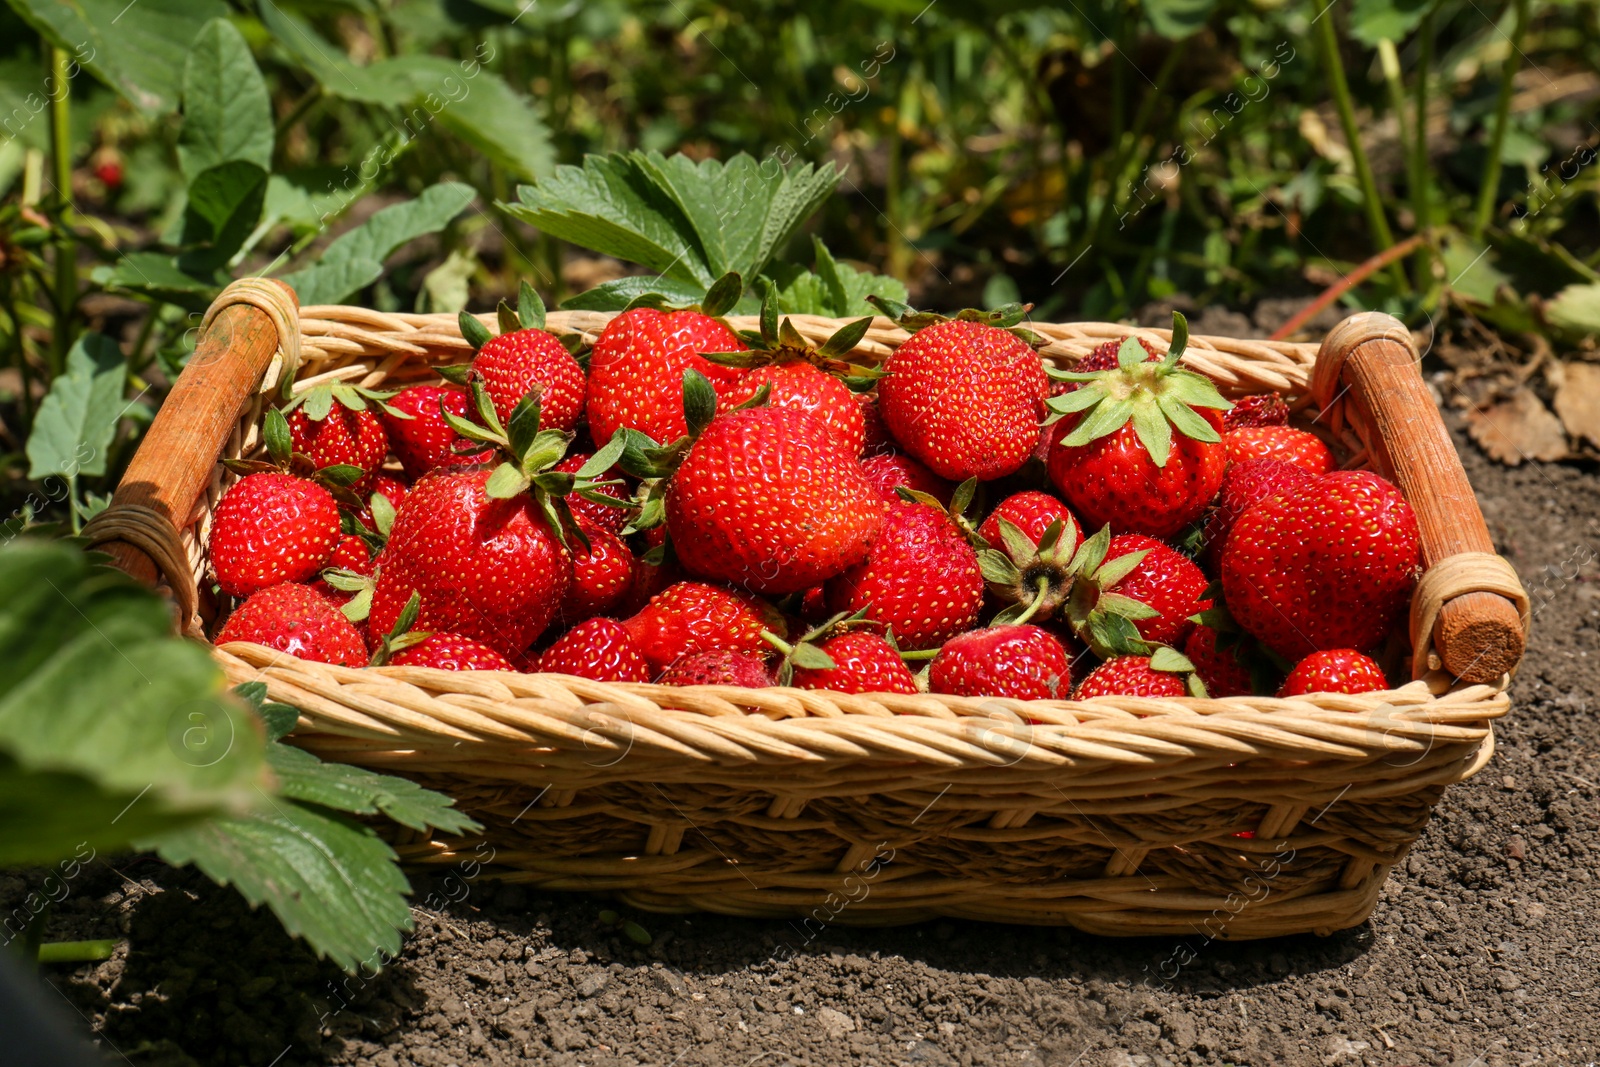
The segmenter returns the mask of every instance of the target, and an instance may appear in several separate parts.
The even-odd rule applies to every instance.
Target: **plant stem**
[[[1522,56],[1521,44],[1529,19],[1531,0],[1514,0],[1515,19],[1511,37],[1510,49],[1503,63],[1494,116],[1471,232],[1473,239],[1480,238],[1491,219],[1498,190],[1504,139],[1509,117],[1509,107],[1514,77],[1520,67]]]
[[[104,939],[45,943],[38,947],[37,960],[38,964],[79,963],[110,959],[119,941],[112,939]]]
[[[1014,624],[1021,625],[1028,623],[1040,609],[1049,590],[1050,584],[1050,579],[1046,577],[1040,577],[1036,582],[1035,594],[1025,611],[1014,620]]]
[[[1430,195],[1428,166],[1429,160],[1427,133],[1428,119],[1428,84],[1433,53],[1435,8],[1431,6],[1423,18],[1419,31],[1419,53],[1414,98],[1413,139],[1411,145],[1411,198],[1418,232],[1426,232],[1431,225]],[[1419,292],[1426,292],[1431,285],[1432,249],[1424,243],[1419,249],[1413,264],[1414,282]]]
[[[70,118],[69,57],[63,48],[51,48],[52,75],[56,89],[51,95],[51,139],[58,207],[56,215],[57,236],[55,268],[56,276],[56,298],[52,374],[59,374],[64,367],[67,352],[71,344],[72,318],[77,296],[76,255],[68,217],[71,207],[71,189],[72,167]]]
[[[1283,340],[1289,337],[1306,322],[1349,290],[1364,281],[1374,273],[1388,265],[1397,262],[1416,248],[1425,245],[1425,235],[1417,234],[1363,262],[1326,290],[1272,334],[1270,340]]]
[[[1314,20],[1330,86],[1362,192],[1364,205],[1372,235],[1381,252],[1393,247],[1394,239],[1384,212],[1370,164],[1361,141],[1353,103],[1341,56],[1335,26],[1327,0],[1315,0],[1317,15]],[[1409,283],[1397,264],[1390,267],[1396,287],[1403,291],[1409,289]]]

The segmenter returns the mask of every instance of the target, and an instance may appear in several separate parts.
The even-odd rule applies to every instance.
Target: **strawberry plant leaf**
[[[455,835],[481,830],[481,826],[454,807],[451,798],[403,779],[348,765],[325,762],[313,754],[288,745],[276,744],[268,748],[268,762],[279,782],[279,795],[346,813],[367,815],[380,813],[418,832],[433,828]]]
[[[181,170],[191,180],[213,166],[237,160],[251,163],[270,173],[275,138],[272,110],[267,86],[243,35],[227,18],[215,18],[205,24],[194,38],[183,68],[183,122],[176,147]]]
[[[41,479],[51,476],[96,476],[106,473],[107,456],[126,405],[123,401],[126,367],[122,351],[115,341],[101,333],[87,332],[80,336],[68,353],[65,373],[56,377],[40,405],[26,448],[30,479]]]
[[[463,311],[458,314],[458,324],[461,335],[476,352],[491,340],[493,335],[489,331],[477,317],[469,312]]]
[[[660,301],[685,306],[697,303],[704,297],[705,289],[704,285],[656,276],[628,276],[600,284],[563,301],[560,307],[573,310],[622,311],[644,296],[654,294]]]
[[[787,314],[813,314],[836,318],[873,315],[875,309],[868,299],[872,293],[897,301],[904,301],[908,294],[903,284],[889,276],[860,271],[849,265],[837,262],[821,240],[813,236],[814,264],[811,272],[796,264],[781,264],[773,269],[778,310]]]
[[[518,298],[518,319],[523,329],[544,329],[547,321],[546,307],[539,295],[525,279],[520,283]]]

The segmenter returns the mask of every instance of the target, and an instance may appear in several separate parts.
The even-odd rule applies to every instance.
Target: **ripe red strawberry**
[[[793,685],[804,689],[827,690],[849,694],[872,693],[894,693],[909,694],[918,692],[914,676],[888,641],[879,634],[861,630],[850,630],[824,640],[814,646],[834,661],[833,668],[794,668]]]
[[[1311,479],[1313,475],[1301,467],[1276,459],[1247,459],[1229,466],[1218,494],[1217,503],[1206,522],[1204,539],[1209,559],[1220,559],[1235,523],[1247,509],[1263,499],[1279,495]]]
[[[1066,416],[1059,424],[1049,456],[1049,474],[1059,492],[1087,527],[1096,528],[1109,523],[1115,532],[1134,532],[1160,538],[1172,537],[1200,515],[1218,490],[1228,458],[1220,435],[1221,411],[1229,406],[1208,379],[1179,365],[1187,334],[1181,316],[1176,315],[1169,355],[1157,362],[1148,361],[1144,348],[1126,340],[1116,369],[1093,373],[1080,390],[1049,400],[1049,408]]]
[[[897,446],[883,419],[876,393],[855,394],[863,416],[863,445],[861,453],[864,457],[897,451]]]
[[[540,428],[567,431],[575,428],[585,407],[586,381],[582,367],[555,336],[538,327],[503,333],[489,340],[479,348],[471,363],[471,374],[482,382],[502,423],[508,423],[516,406],[531,390],[540,390]]]
[[[688,653],[676,661],[660,676],[659,683],[674,686],[726,685],[748,688],[766,688],[774,683],[763,657],[752,653],[723,650]]]
[[[1395,486],[1371,472],[1350,471],[1325,474],[1251,507],[1236,521],[1221,559],[1222,585],[1229,609],[1242,627],[1285,658],[1298,660],[1315,651],[1346,648],[1369,649],[1381,644],[1407,607],[1420,567],[1420,544],[1416,516]]]
[[[1350,694],[1387,690],[1389,685],[1379,665],[1369,657],[1351,648],[1315,652],[1301,660],[1291,671],[1277,695],[1281,697],[1299,696],[1314,693],[1343,693]]]
[[[1075,695],[1080,700],[1099,696],[1120,695],[1151,697],[1181,697],[1190,695],[1180,673],[1152,668],[1150,656],[1120,656],[1104,662],[1083,679]]]
[[[1235,406],[1224,414],[1224,433],[1247,427],[1287,425],[1290,413],[1287,405],[1277,392],[1269,392],[1244,397],[1235,402]]]
[[[356,410],[339,403],[333,403],[320,420],[311,418],[310,403],[295,407],[288,417],[293,450],[308,455],[317,469],[345,464],[361,468],[366,473],[350,486],[352,491],[365,494],[372,489],[377,472],[389,453],[388,437],[376,414],[365,408]]]
[[[894,352],[886,366],[888,373],[878,385],[879,405],[886,425],[905,450],[946,480],[960,481],[973,477],[988,481],[1014,472],[1029,458],[1037,444],[1049,385],[1040,357],[1026,342],[1006,330],[980,322],[952,319],[920,329]]]
[[[1296,465],[1315,475],[1327,473],[1336,467],[1336,461],[1328,446],[1312,433],[1285,426],[1256,426],[1243,428],[1227,433],[1224,438],[1229,461],[1234,464],[1250,459],[1271,458]]]
[[[648,563],[643,556],[636,557],[633,569],[633,575],[628,589],[616,607],[615,614],[619,617],[628,617],[641,611],[656,595],[687,578],[673,554],[668,553],[661,563]],[[664,533],[663,526],[656,529]],[[646,535],[654,532],[647,530]]]
[[[532,497],[526,494],[506,499],[493,499],[484,490],[492,471],[485,467],[438,470],[419,480],[409,493],[377,563],[378,574],[369,624],[372,632],[387,632],[393,627],[413,590],[421,594],[421,607],[415,629],[451,632],[483,642],[509,659],[516,659],[547,626],[571,583],[572,563]]]
[[[424,384],[404,389],[389,402],[390,406],[412,417],[408,419],[399,419],[385,413],[381,418],[393,452],[400,461],[408,477],[415,479],[438,467],[467,463],[485,462],[493,456],[493,449],[487,449],[462,456],[453,451],[454,444],[471,444],[447,425],[441,413],[441,403],[454,415],[467,418],[471,399],[462,388],[441,384]]]
[[[1255,691],[1250,669],[1238,656],[1239,645],[1235,644],[1225,648],[1217,648],[1218,632],[1209,626],[1196,624],[1183,644],[1183,654],[1195,665],[1195,672],[1204,684],[1209,696],[1218,698],[1251,695]]]
[[[280,583],[313,579],[327,564],[340,537],[338,507],[329,491],[314,482],[282,473],[268,471],[247,475],[227,490],[215,510],[209,542],[211,561],[222,591],[240,597]]]
[[[721,366],[701,357],[698,353],[745,351],[748,347],[722,323],[700,312],[688,310],[666,313],[642,307],[622,313],[608,323],[595,342],[591,355],[587,410],[590,432],[597,446],[604,446],[619,427],[630,426],[665,444],[688,432],[683,416],[682,379],[684,370],[693,369],[706,376],[715,388],[726,389],[748,373],[741,369]]]
[[[619,533],[627,524],[634,513],[628,509],[610,506],[592,501],[573,493],[567,499],[568,505],[574,513],[613,533]],[[574,453],[556,464],[553,470],[564,473],[576,473],[591,457],[593,453]],[[629,499],[626,485],[596,487],[594,491],[617,500]],[[602,480],[621,478],[622,473],[614,468],[603,476]]]
[[[984,584],[975,553],[947,513],[926,504],[890,503],[883,526],[866,559],[826,582],[824,590],[829,609],[835,613],[851,613],[865,609],[866,617],[890,627],[901,647],[912,651],[932,648],[975,624],[983,600]]]
[[[742,652],[764,656],[771,648],[761,636],[765,629],[782,635],[786,630],[782,617],[772,606],[754,597],[717,586],[691,581],[674,584],[652,598],[642,610],[622,623],[654,671],[660,672],[687,653],[713,651]]]
[[[667,527],[680,562],[689,572],[769,595],[803,590],[864,559],[882,523],[884,504],[867,481],[854,455],[843,449],[834,433],[812,415],[784,408],[761,407],[717,415],[701,433],[670,480],[665,499]]]
[[[649,682],[654,673],[626,629],[617,621],[606,618],[595,618],[579,624],[558,639],[537,658],[537,671],[564,674],[604,682]]]
[[[233,612],[214,641],[219,646],[235,641],[261,644],[304,660],[356,667],[366,666],[368,656],[364,642],[352,623],[326,599],[309,586],[285,582],[255,592]]]
[[[1109,586],[1109,591],[1137,600],[1160,614],[1135,620],[1134,625],[1145,641],[1176,646],[1181,644],[1194,624],[1188,618],[1210,605],[1201,598],[1209,583],[1201,569],[1190,559],[1161,541],[1138,534],[1124,534],[1112,538],[1105,557],[1108,562],[1141,550],[1147,554],[1125,577]]]
[[[1063,525],[1061,537],[1063,542],[1074,545],[1081,540],[1081,528],[1069,509],[1058,499],[1046,493],[1030,490],[1017,493],[1001,501],[978,528],[979,535],[992,546],[1004,545],[999,521],[1003,519],[1015,525],[1036,547],[1050,525],[1059,520]]]
[[[587,550],[577,538],[571,538],[569,553],[572,561],[573,580],[561,605],[560,616],[563,623],[570,623],[610,612],[627,592],[632,582],[634,558],[625,542],[617,535],[596,525],[582,515],[574,515],[577,528],[588,538]]]
[[[931,495],[945,505],[949,504],[954,488],[948,481],[940,478],[921,463],[907,455],[893,452],[864,456],[860,465],[868,480],[884,500],[898,502],[902,499],[895,491],[898,486]]]
[[[1042,699],[1067,699],[1072,687],[1070,661],[1060,641],[1046,630],[1030,625],[1000,625],[961,634],[944,643],[931,665],[929,680],[931,692],[963,696],[994,696],[1025,700]]]
[[[753,398],[763,385],[770,386],[769,404],[774,407],[804,411],[818,418],[834,432],[847,453],[854,457],[861,453],[865,439],[865,423],[861,408],[850,389],[837,378],[809,363],[796,359],[756,368],[719,394],[719,409],[726,411]]]
[[[392,655],[388,665],[397,666],[425,667],[452,671],[485,670],[511,671],[515,669],[509,660],[493,649],[479,642],[457,634],[440,632],[431,634],[424,640]]]

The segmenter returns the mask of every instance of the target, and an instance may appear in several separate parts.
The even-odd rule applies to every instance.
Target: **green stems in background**
[[[1374,176],[1363,146],[1350,91],[1340,54],[1336,31],[1327,0],[1316,0],[1317,15],[1314,20],[1317,38],[1343,131],[1362,192],[1364,206],[1374,241],[1380,251],[1387,251],[1395,242],[1379,197]],[[1396,287],[1403,291],[1409,289],[1409,282],[1397,263],[1390,268]]]
[[[76,251],[69,222],[72,196],[72,153],[70,119],[70,60],[66,49],[51,47],[50,53],[54,91],[51,95],[51,147],[57,197],[55,267],[55,316],[51,365],[52,377],[62,372],[72,341],[73,314],[77,299]]]
[[[1428,140],[1428,92],[1433,52],[1435,15],[1436,7],[1430,7],[1423,18],[1418,32],[1419,51],[1413,96],[1413,137],[1410,147],[1410,195],[1418,232],[1425,232],[1431,225]],[[1426,292],[1432,285],[1432,249],[1425,243],[1419,250],[1413,262],[1414,282],[1419,291]]]
[[[1498,189],[1502,155],[1514,78],[1521,65],[1522,55],[1522,41],[1529,21],[1531,0],[1514,0],[1515,21],[1511,36],[1510,49],[1503,63],[1487,154],[1485,160],[1471,232],[1474,238],[1480,238],[1492,217]]]

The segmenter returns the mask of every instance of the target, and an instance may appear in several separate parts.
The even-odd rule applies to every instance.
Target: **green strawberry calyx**
[[[881,624],[867,617],[868,609],[863,608],[851,613],[839,613],[804,633],[792,643],[769,630],[762,630],[762,639],[783,655],[775,674],[778,684],[783,687],[792,684],[795,667],[812,670],[833,670],[838,664],[818,646],[824,641],[856,628],[879,629]],[[884,634],[891,647],[898,651],[891,630],[884,628]]]
[[[1275,693],[1294,665],[1241,628],[1227,607],[1221,582],[1212,582],[1202,594],[1201,601],[1210,601],[1211,607],[1188,617],[1190,621],[1216,632],[1215,647],[1218,653],[1231,652],[1237,662],[1249,672],[1252,689],[1258,693]]]
[[[391,532],[397,509],[383,492],[372,492],[367,505],[372,514],[373,526],[369,528],[354,511],[346,510],[341,512],[340,526],[342,534],[360,537],[367,545],[374,559],[386,544]]]
[[[720,365],[750,369],[791,361],[804,361],[838,378],[854,391],[865,392],[887,373],[882,368],[851,361],[847,358],[861,342],[872,324],[873,318],[868,316],[850,322],[835,332],[819,347],[802,336],[789,317],[779,318],[777,288],[768,281],[764,293],[757,331],[742,330],[737,333],[749,347],[749,351],[700,353],[703,358]]]
[[[222,461],[227,470],[242,477],[260,473],[279,472],[310,480],[326,488],[339,504],[360,508],[362,501],[350,488],[369,472],[360,467],[350,464],[337,464],[317,468],[309,455],[292,449],[292,436],[286,418],[281,410],[269,407],[263,417],[262,440],[268,454],[268,459],[226,459]]]
[[[520,284],[516,309],[503,299],[497,307],[497,323],[501,336],[528,330],[536,330],[550,333],[582,363],[583,337],[582,333],[565,333],[547,327],[547,309],[539,295],[525,279]],[[458,314],[458,327],[462,336],[472,348],[475,354],[496,337],[479,317],[464,310]],[[471,364],[455,364],[437,367],[436,371],[447,381],[459,385],[469,385]]]
[[[1192,661],[1176,649],[1165,645],[1155,645],[1149,653],[1149,665],[1151,670],[1177,674],[1181,676],[1190,695],[1199,699],[1206,699],[1209,695],[1203,682],[1200,678]]]
[[[1036,545],[1019,527],[1001,517],[998,521],[1002,542],[999,548],[985,544],[977,551],[980,570],[991,593],[1008,604],[993,620],[994,624],[1019,624],[1056,617],[1062,612],[1076,584],[1082,562],[1084,546],[1078,544],[1073,527],[1060,520],[1050,522]]]
[[[633,298],[624,308],[624,312],[641,307],[667,312],[686,310],[695,311],[720,321],[737,305],[744,293],[743,277],[736,271],[729,271],[713,282],[702,299],[697,303],[675,303],[659,292],[647,292]]]
[[[390,631],[381,638],[379,646],[372,655],[369,666],[387,666],[395,654],[426,641],[432,636],[432,632],[412,630],[420,612],[420,594],[414,590]]]
[[[293,380],[286,380],[283,395],[284,403],[281,410],[285,415],[302,408],[307,418],[314,422],[321,422],[327,418],[336,404],[350,411],[362,411],[374,406],[392,418],[409,420],[415,417],[386,403],[399,393],[400,389],[376,389],[340,381],[319,383],[298,393],[293,392]]]
[[[968,308],[951,315],[920,311],[903,302],[870,294],[865,300],[881,311],[883,315],[913,334],[926,327],[951,320],[977,322],[1010,332],[1033,348],[1041,348],[1049,343],[1046,339],[1019,324],[1025,320],[1032,309],[1033,304],[1009,303],[990,310]]]
[[[1136,628],[1137,621],[1158,616],[1159,612],[1139,600],[1114,591],[1114,587],[1142,563],[1149,550],[1131,552],[1108,561],[1105,557],[1110,545],[1111,534],[1109,524],[1082,543],[1072,562],[1074,580],[1064,607],[1064,615],[1076,634],[1102,659],[1123,655],[1149,655],[1156,645],[1143,639]]]
[[[1157,468],[1165,467],[1171,453],[1173,430],[1196,441],[1219,444],[1222,436],[1195,408],[1227,410],[1233,406],[1205,376],[1178,365],[1189,339],[1185,317],[1176,312],[1168,354],[1159,361],[1148,361],[1148,353],[1135,337],[1128,337],[1118,349],[1118,368],[1094,372],[1047,371],[1054,380],[1083,382],[1078,390],[1046,401],[1052,413],[1047,424],[1073,413],[1081,418],[1059,444],[1066,447],[1081,447],[1117,431],[1131,422],[1135,434]]]

